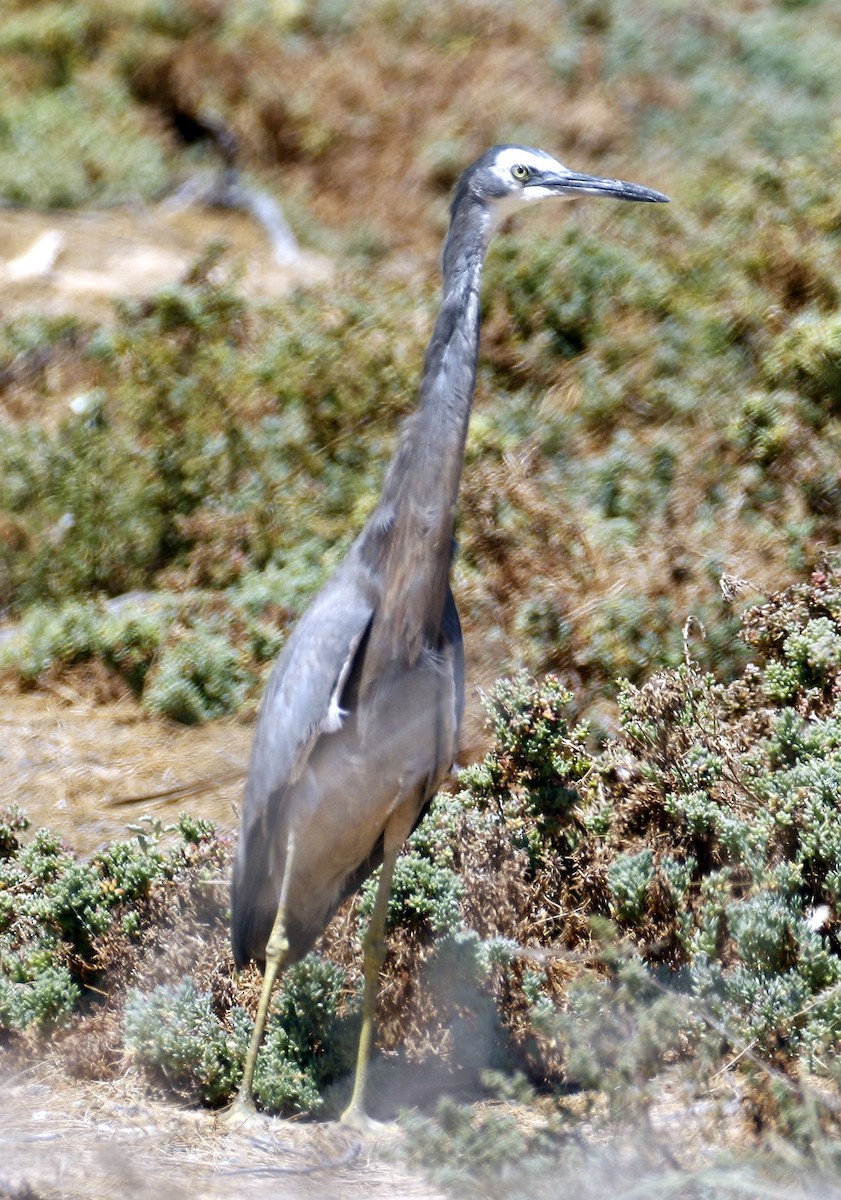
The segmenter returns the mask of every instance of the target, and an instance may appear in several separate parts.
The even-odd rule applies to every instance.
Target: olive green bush
[[[564,915],[540,942],[562,956],[577,948],[562,988],[542,967],[529,966],[519,981],[533,1043],[527,1062],[532,1081],[545,1084],[554,1056],[561,1056],[563,1084],[530,1135],[518,1130],[534,1157],[536,1178],[509,1178],[511,1154],[494,1155],[507,1138],[504,1118],[444,1102],[438,1111],[408,1121],[408,1157],[452,1195],[551,1193],[558,1170],[568,1170],[584,1189],[615,1186],[609,1157],[568,1136],[585,1114],[624,1162],[620,1173],[645,1189],[656,1165],[659,1193],[679,1196],[797,1194],[790,1164],[817,1194],[834,1194],[838,1180],[835,1113],[841,966],[835,930],[838,859],[838,778],[841,594],[836,576],[825,564],[813,572],[811,584],[794,586],[745,611],[743,637],[754,658],[734,681],[720,685],[690,660],[621,693],[622,727],[617,739],[577,768],[578,783],[564,821],[543,831],[531,856],[535,898],[555,897]],[[564,725],[564,694],[556,682],[519,680],[489,699],[497,740],[484,763],[463,773],[462,803],[497,812],[513,847],[521,838],[522,814],[534,796],[510,711],[503,704],[517,687],[521,728],[536,730],[538,743],[552,727],[563,749],[557,784],[570,772],[569,734]],[[742,1111],[752,1129],[772,1129],[787,1140],[784,1156],[754,1157],[755,1145],[745,1128],[739,1154],[699,1168],[690,1141],[661,1136],[647,1114],[675,1089],[714,1096],[709,1078],[725,1073],[743,1094]],[[515,941],[502,961],[507,974],[519,960],[553,962]],[[621,1147],[622,1130],[640,1129],[636,1159]],[[533,1121],[536,1101],[520,1098]]]
[[[725,685],[702,673],[691,660],[621,694],[622,727],[617,739],[596,752],[588,743],[586,727],[568,725],[569,695],[556,678],[503,680],[486,698],[494,742],[482,761],[460,772],[458,795],[438,798],[398,864],[389,909],[389,970],[399,973],[395,996],[384,1011],[387,1040],[407,1038],[419,1054],[431,1026],[446,1030],[453,1061],[465,1062],[462,1042],[471,1022],[494,1066],[511,1071],[518,1062],[534,1083],[573,1081],[582,1089],[625,1096],[633,1084],[641,1106],[652,1099],[641,1080],[656,1080],[668,1062],[702,1060],[751,1047],[750,1064],[778,1062],[784,1044],[786,1069],[818,1071],[838,1047],[841,965],[832,931],[841,870],[841,843],[835,809],[839,781],[837,696],[841,656],[841,594],[829,569],[746,612],[743,631],[748,647],[763,657]],[[377,882],[371,879],[357,901],[357,936],[361,939]],[[340,949],[344,969],[358,973],[358,944]],[[478,1012],[487,1011],[487,1037],[475,1025]],[[580,956],[578,967],[563,964],[571,950]],[[410,987],[405,974],[421,973]]]
[[[136,989],[127,998],[125,1017],[126,1047],[150,1078],[187,1097],[212,1106],[230,1102],[240,1080],[251,1031],[251,1020],[245,1009],[235,1005],[220,1019],[210,993],[197,991],[192,979],[186,978],[176,985],[162,984],[149,993]],[[255,1076],[254,1095],[263,1107],[272,1113],[320,1113],[328,1086],[347,1076],[353,1060],[352,1019],[338,1016],[345,981],[342,969],[312,955],[285,973],[265,1037]]]
[[[209,1105],[224,1102],[231,1094],[241,1073],[247,1046],[247,1032],[240,1028],[236,1037],[236,1017],[232,1014],[233,1031],[227,1035],[214,1015],[210,993],[199,993],[190,978],[177,985],[162,984],[151,993],[132,992],[127,998],[125,1016],[126,1047],[151,1078],[157,1078],[170,1090]]]
[[[700,670],[686,650],[683,664],[621,691],[622,726],[614,742],[595,748],[583,726],[569,724],[570,696],[558,679],[519,676],[499,683],[486,697],[493,742],[483,760],[459,772],[458,793],[438,797],[398,866],[388,917],[388,952],[380,1017],[383,1045],[423,1061],[447,1062],[459,1087],[485,1088],[529,1109],[529,1133],[507,1117],[475,1112],[449,1102],[408,1122],[408,1153],[419,1163],[432,1146],[464,1153],[459,1171],[429,1160],[430,1175],[459,1196],[506,1184],[514,1144],[533,1157],[535,1188],[556,1163],[583,1171],[587,1150],[572,1134],[584,1116],[602,1138],[648,1122],[666,1087],[703,1091],[713,1073],[727,1072],[742,1097],[745,1126],[777,1129],[809,1170],[836,1170],[827,1156],[835,1118],[819,1087],[832,1086],[841,1020],[841,965],[833,927],[841,872],[841,839],[837,822],[841,595],[833,569],[824,563],[810,579],[745,610],[742,633],[752,659],[736,679],[722,684]],[[25,816],[11,809],[2,819],[2,1015],[12,1036],[60,1026],[91,1004],[89,988],[133,947],[154,940],[155,898],[162,884],[195,889],[226,852],[206,826],[182,819],[174,845],[154,826],[82,863],[45,830],[28,839]],[[233,978],[221,908],[211,917],[211,950],[198,981],[181,956],[151,989],[136,969],[122,974],[112,1002],[121,1007],[126,1051],[156,1084],[215,1107],[231,1100],[241,1072],[256,991],[248,973]],[[348,1084],[359,1017],[361,944],[376,884],[371,880],[320,949],[285,975],[258,1064],[255,1092],[269,1112],[327,1114],[337,1109]],[[741,1167],[759,1195],[770,1164],[760,1167],[747,1157]],[[703,1193],[705,1175],[692,1176],[689,1157],[673,1178]],[[655,1132],[650,1153],[665,1153]]]
[[[0,647],[0,669],[11,670],[25,686],[33,686],[72,667],[101,663],[139,697],[150,711],[190,725],[237,711],[259,682],[265,663],[276,657],[282,634],[233,600],[230,610],[219,613],[211,597],[196,595],[186,598],[159,592],[128,597],[115,606],[89,601],[70,601],[54,606],[31,606],[14,635]]]
[[[154,889],[189,875],[195,882],[204,877],[218,850],[209,825],[184,816],[177,826],[165,831],[159,824],[147,822],[129,841],[115,843],[85,861],[78,859],[52,831],[41,829],[28,841],[22,839],[29,822],[21,810],[10,808],[0,814],[0,1027],[9,1033],[27,1033],[68,1023],[79,1006],[92,1004],[100,990],[97,983],[110,968],[122,941],[132,942],[155,922]]]
[[[282,603],[297,608],[312,593],[348,540],[348,514],[372,501],[382,461],[394,438],[396,417],[411,403],[421,339],[401,325],[399,305],[375,306],[368,285],[325,308],[318,297],[303,295],[290,300],[279,315],[269,310],[249,310],[233,287],[212,278],[212,251],[182,287],[161,292],[146,305],[123,306],[117,324],[86,339],[82,351],[90,386],[67,405],[54,431],[27,424],[11,425],[0,442],[0,510],[11,534],[0,546],[2,601],[22,610],[34,603],[109,595],[168,582],[219,589],[238,586],[250,572],[281,569]],[[348,341],[354,346],[360,371],[350,371],[340,347]],[[19,342],[28,335],[15,324],[7,329],[8,339]]]

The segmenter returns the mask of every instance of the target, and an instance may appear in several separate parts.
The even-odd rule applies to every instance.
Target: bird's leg
[[[363,944],[364,960],[364,985],[362,1023],[358,1047],[354,1084],[350,1101],[340,1118],[341,1123],[364,1129],[371,1124],[365,1110],[367,1079],[374,1034],[375,1013],[380,973],[385,954],[384,933],[389,897],[395,864],[403,838],[391,840],[386,829],[383,859],[373,910]]]
[[[254,1112],[253,1083],[256,1062],[266,1025],[272,992],[276,981],[285,963],[288,953],[288,943],[285,927],[285,898],[282,894],[265,952],[265,969],[263,983],[251,1040],[245,1062],[243,1075],[239,1090],[229,1115],[233,1120]]]

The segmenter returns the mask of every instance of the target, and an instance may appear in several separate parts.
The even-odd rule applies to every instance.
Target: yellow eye
[[[514,164],[511,168],[511,175],[517,180],[522,182],[528,179],[532,173],[530,168],[523,164]]]

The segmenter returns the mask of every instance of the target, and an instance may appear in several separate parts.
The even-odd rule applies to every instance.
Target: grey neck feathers
[[[438,651],[443,641],[442,621],[448,586],[457,498],[475,379],[479,337],[479,290],[482,268],[490,234],[489,211],[468,195],[456,205],[444,251],[444,296],[426,356],[418,406],[401,431],[397,451],[388,470],[380,502],[356,545],[362,560],[375,565],[377,638],[372,640],[367,656],[372,681],[401,663],[411,666],[429,648]]]
[[[450,539],[475,381],[480,325],[479,287],[491,229],[490,214],[485,206],[465,195],[454,211],[443,254],[443,299],[426,355],[417,410],[404,425],[398,448],[386,477],[381,504],[392,522],[421,508],[442,535]]]

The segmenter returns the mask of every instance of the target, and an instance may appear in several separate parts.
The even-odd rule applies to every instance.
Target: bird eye
[[[529,178],[532,172],[530,168],[524,164],[518,163],[520,164],[514,164],[511,168],[511,175],[517,180],[522,182]]]

